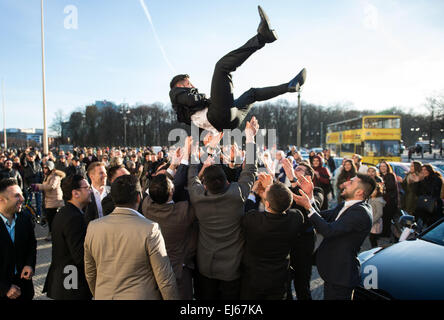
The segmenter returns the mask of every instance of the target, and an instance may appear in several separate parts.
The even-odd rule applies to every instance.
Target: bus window
[[[371,157],[400,157],[400,145],[399,141],[393,140],[377,140],[373,141],[365,141],[364,146],[364,156]]]
[[[372,129],[378,128],[379,129],[399,129],[400,127],[400,118],[388,118],[382,119],[369,118],[365,119],[364,124],[365,128]]]
[[[384,156],[391,157],[399,157],[400,155],[400,145],[399,141],[393,141],[389,140],[391,141],[381,141],[382,143],[382,152]]]
[[[341,153],[355,153],[354,146],[356,145],[352,144],[342,144],[341,147]]]
[[[381,156],[381,141],[365,141],[364,146],[364,156],[369,157],[377,157]]]

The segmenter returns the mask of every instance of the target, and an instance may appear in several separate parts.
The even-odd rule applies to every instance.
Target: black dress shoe
[[[261,7],[262,6],[258,6],[258,9],[261,20],[257,30],[258,34],[261,35],[265,43],[269,43],[274,42],[278,38],[276,33],[274,30],[270,29],[270,25],[268,17]]]
[[[306,70],[304,67],[298,74],[298,75],[289,82],[288,89],[289,92],[295,92],[299,91],[300,87],[305,83],[306,77]]]

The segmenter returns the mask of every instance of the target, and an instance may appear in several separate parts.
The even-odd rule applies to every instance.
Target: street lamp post
[[[298,116],[297,133],[297,145],[299,152],[301,149],[301,125],[302,121],[301,120],[302,114],[300,96],[300,90],[299,88],[298,95]]]
[[[4,135],[4,149],[7,150],[7,135],[6,131],[5,110],[5,94],[4,85],[4,81],[2,78],[2,97],[3,115],[3,125],[4,131],[3,129]]]
[[[129,106],[128,104],[122,104],[121,107],[121,113],[123,114],[124,126],[124,147],[128,146],[127,145],[127,135],[126,131],[127,115],[128,114],[130,113]]]
[[[46,110],[46,103],[45,82],[45,69],[44,48],[44,21],[43,4],[43,0],[41,0],[41,38],[42,60],[42,78],[43,112],[43,123],[44,127],[43,132],[43,152],[44,154],[48,154],[48,142],[47,131]]]

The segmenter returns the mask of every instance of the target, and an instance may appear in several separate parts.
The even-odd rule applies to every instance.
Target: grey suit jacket
[[[110,300],[114,299],[133,300],[142,300],[179,299],[175,276],[166,252],[165,244],[158,224],[129,209],[116,207],[112,213],[102,218],[94,220],[89,223],[84,245],[85,251],[85,274],[91,291],[96,300]]]
[[[238,182],[231,183],[227,191],[221,194],[213,194],[206,192],[203,185],[197,176],[198,174],[198,165],[191,165],[188,172],[188,189],[191,203],[195,210],[195,214],[199,222],[199,232],[197,250],[197,259],[199,272],[206,277],[226,281],[234,280],[240,278],[240,265],[243,252],[244,239],[241,227],[241,219],[244,214],[244,205],[250,191],[254,183],[257,167],[256,162],[253,164],[246,164],[240,175]],[[249,150],[254,152],[255,147],[250,145],[247,149],[247,158]]]

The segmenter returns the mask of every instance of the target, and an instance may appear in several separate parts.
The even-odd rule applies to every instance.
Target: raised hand
[[[313,198],[313,194],[314,186],[312,180],[310,176],[305,176],[302,174],[298,172],[296,172],[297,182],[297,186],[301,187],[300,188],[310,199]]]
[[[247,139],[251,137],[252,138],[254,138],[256,135],[259,129],[259,125],[257,119],[253,116],[250,121],[247,121],[245,131]]]
[[[265,189],[269,186],[273,184],[273,176],[269,174],[263,172],[258,175],[258,179],[261,183],[264,189]]]
[[[302,195],[298,195],[294,193],[292,194],[293,200],[298,205],[306,209],[306,210],[310,210],[312,206],[311,205],[310,200],[306,193],[302,190],[300,190],[300,194]]]
[[[295,176],[294,172],[293,167],[289,159],[285,158],[281,160],[281,162],[286,175],[291,182],[295,177]]]

